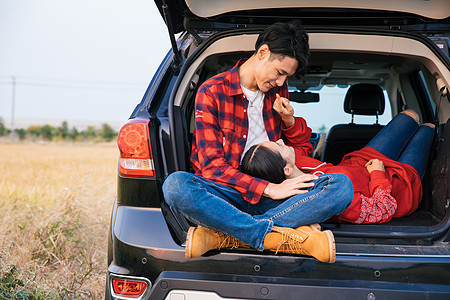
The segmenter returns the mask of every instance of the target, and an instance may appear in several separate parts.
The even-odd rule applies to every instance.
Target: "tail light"
[[[122,299],[140,299],[141,297],[146,291],[149,285],[146,281],[133,279],[117,278],[112,278],[112,289],[113,295]]]
[[[141,177],[155,178],[155,173],[153,160],[150,143],[148,125],[149,120],[139,119],[132,119],[122,126],[118,135],[118,146],[120,151],[119,166],[119,173],[124,176]]]

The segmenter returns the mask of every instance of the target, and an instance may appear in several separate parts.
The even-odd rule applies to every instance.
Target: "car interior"
[[[313,156],[323,161],[335,164],[347,153],[361,148],[384,126],[378,122],[378,117],[384,113],[386,100],[390,105],[392,117],[406,109],[413,109],[418,112],[422,122],[436,122],[435,115],[436,108],[440,111],[441,132],[450,115],[448,107],[439,106],[440,101],[445,102],[439,94],[438,77],[446,76],[446,69],[433,52],[418,41],[402,37],[347,34],[310,33],[310,45],[311,51],[310,66],[303,76],[288,78],[289,89],[293,96],[291,100],[306,106],[316,101],[322,101],[326,96],[312,97],[305,94],[326,86],[342,85],[349,87],[345,96],[337,100],[343,112],[348,115],[348,123],[335,124],[326,132],[313,131],[311,138],[315,151]],[[256,35],[247,34],[218,38],[197,50],[188,68],[173,100],[175,118],[179,118],[182,129],[173,132],[183,132],[175,138],[174,150],[178,159],[178,169],[191,171],[189,160],[189,151],[194,129],[193,106],[198,87],[208,78],[233,67],[239,59],[252,56]],[[448,156],[445,149],[437,142],[430,156],[427,172],[423,184],[424,190],[422,202],[418,210],[408,217],[393,220],[386,224],[361,225],[324,223],[323,228],[332,229],[337,236],[350,236],[359,231],[363,237],[366,232],[379,233],[380,237],[405,236],[417,236],[430,237],[442,228],[448,227],[449,218],[448,205],[445,193],[438,185],[446,185],[445,172],[438,168]],[[372,116],[372,124],[359,124],[354,118],[359,115]],[[172,149],[162,146],[167,156]],[[450,130],[446,129],[447,137]],[[300,112],[295,116],[302,116]]]

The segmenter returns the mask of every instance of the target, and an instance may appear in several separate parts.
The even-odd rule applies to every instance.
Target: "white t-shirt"
[[[247,89],[241,85],[242,90],[246,98],[249,102],[247,109],[248,120],[249,122],[249,127],[247,139],[245,147],[243,153],[241,157],[241,161],[247,150],[254,145],[258,144],[265,141],[269,140],[265,127],[262,113],[265,94],[259,90],[255,92],[251,91]]]

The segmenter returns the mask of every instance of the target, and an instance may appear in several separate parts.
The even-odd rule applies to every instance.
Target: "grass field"
[[[0,143],[0,299],[103,299],[105,282],[107,235],[109,228],[109,220],[116,189],[117,163],[118,150],[115,144],[67,144],[49,143],[45,144],[17,143]]]

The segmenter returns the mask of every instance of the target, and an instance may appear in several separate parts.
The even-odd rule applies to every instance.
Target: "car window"
[[[351,122],[351,114],[348,114],[344,111],[343,104],[349,85],[328,85],[322,87],[320,90],[314,89],[307,90],[306,92],[319,93],[320,98],[320,102],[304,103],[297,103],[290,101],[295,111],[295,116],[303,117],[307,122],[308,126],[312,128],[313,132],[327,133],[332,126],[336,124],[346,124]],[[386,125],[392,118],[391,106],[386,91],[383,89],[385,97],[385,110],[383,114],[379,116],[379,124]],[[373,124],[377,121],[375,116],[365,116],[355,115],[354,120],[355,124]]]

